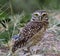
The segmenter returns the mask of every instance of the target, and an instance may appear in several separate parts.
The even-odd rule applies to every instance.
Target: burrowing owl
[[[32,42],[34,40],[35,41],[37,38],[38,37],[35,37],[36,39],[34,39],[34,38],[34,34],[35,35],[41,30],[42,30],[43,27],[45,31],[48,25],[48,16],[46,11],[42,10],[42,11],[40,10],[36,11],[32,14],[32,18],[31,18],[30,22],[28,22],[19,34],[17,39],[14,43],[12,48],[12,52],[14,52],[19,48],[24,47],[22,46],[26,45],[27,41],[28,43],[30,39],[33,39]],[[39,36],[39,38],[40,38],[40,37]]]

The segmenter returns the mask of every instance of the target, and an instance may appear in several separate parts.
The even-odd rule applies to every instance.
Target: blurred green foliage
[[[20,23],[26,23],[30,21],[31,17],[31,15],[29,14],[25,14],[24,18],[23,16],[22,19],[21,18]]]
[[[13,12],[16,12],[16,13],[21,13],[23,10],[27,12],[32,12],[39,9],[49,9],[50,10],[54,9],[55,11],[56,9],[60,9],[60,0],[9,0],[7,1],[7,0],[0,0],[0,4],[1,6],[5,5],[7,3],[7,5],[5,6],[5,10],[7,7],[10,7],[8,11],[11,12],[11,10],[10,11],[11,7],[12,7],[13,10]],[[10,6],[12,6],[10,7]]]

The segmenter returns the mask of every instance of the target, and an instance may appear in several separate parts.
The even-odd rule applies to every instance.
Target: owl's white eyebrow
[[[35,13],[32,14],[36,14],[40,15],[40,13],[37,12]]]

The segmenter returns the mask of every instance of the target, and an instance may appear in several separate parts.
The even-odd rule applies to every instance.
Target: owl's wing
[[[45,31],[43,27],[42,29],[37,32],[36,34],[31,37],[32,38],[28,40],[26,46],[28,47],[36,45],[42,38],[44,34]]]
[[[29,42],[30,39],[33,39],[31,41],[36,39],[37,36],[36,35],[43,27],[42,23],[40,22],[30,22],[22,29],[22,33],[21,31],[20,36],[22,38],[20,38],[16,41],[15,42],[12,49],[13,53],[17,48],[20,48],[24,46],[27,42]],[[42,32],[43,32],[43,31],[42,30]],[[36,37],[35,38],[35,36],[36,36]]]

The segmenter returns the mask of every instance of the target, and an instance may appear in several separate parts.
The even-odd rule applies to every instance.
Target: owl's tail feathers
[[[24,39],[20,40],[20,39],[16,41],[15,41],[14,45],[13,45],[11,50],[12,50],[13,53],[19,48],[23,47],[25,45],[26,41],[25,37]]]

